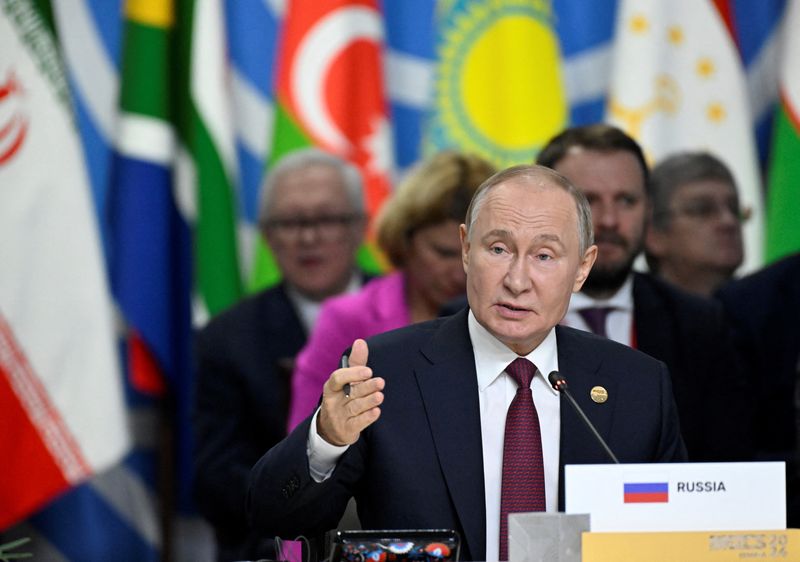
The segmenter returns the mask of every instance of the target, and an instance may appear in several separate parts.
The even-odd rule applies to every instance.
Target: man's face
[[[362,239],[364,228],[363,219],[358,216],[351,203],[340,175],[334,168],[326,165],[315,165],[286,173],[274,188],[265,235],[286,282],[311,299],[320,300],[344,290],[353,273],[355,252]]]
[[[686,273],[707,271],[725,275],[732,275],[743,260],[743,249],[739,201],[734,187],[726,182],[718,180],[701,180],[680,185],[674,192],[668,208],[669,217],[666,229],[660,230],[651,227],[648,236],[648,247],[663,266]]]
[[[580,289],[593,264],[597,250],[594,245],[580,256],[575,201],[567,192],[550,184],[548,179],[515,178],[496,186],[489,192],[480,208],[471,232],[467,235],[465,226],[461,225],[462,259],[467,278],[467,294],[470,307],[479,323],[508,347],[520,355],[525,355],[534,349],[563,317],[567,309],[571,293]]]
[[[576,147],[555,165],[555,169],[585,194],[591,206],[594,228],[595,242],[598,247],[597,261],[584,288],[587,293],[615,292],[624,282],[631,270],[634,260],[642,249],[646,223],[646,198],[644,173],[638,160],[633,154],[623,150],[607,152],[583,149]]]

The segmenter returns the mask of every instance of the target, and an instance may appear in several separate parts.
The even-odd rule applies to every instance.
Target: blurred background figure
[[[262,188],[259,212],[260,230],[273,252],[284,278],[281,284],[251,296],[214,318],[196,337],[197,382],[193,423],[196,434],[194,494],[199,510],[214,527],[218,545],[218,560],[238,560],[274,557],[271,541],[249,534],[245,511],[248,472],[261,455],[285,435],[289,396],[289,381],[295,356],[302,347],[313,326],[323,299],[343,292],[358,290],[364,278],[355,266],[355,253],[363,238],[365,221],[361,179],[358,171],[340,159],[313,148],[290,153],[272,168]]]
[[[552,139],[539,154],[538,163],[551,167],[563,175],[586,195],[591,207],[598,257],[581,291],[573,296],[563,322],[570,326],[591,331],[642,351],[664,362],[669,369],[683,435],[690,461],[747,461],[752,457],[750,401],[744,372],[735,360],[730,334],[719,303],[686,293],[651,275],[633,271],[633,263],[643,246],[649,208],[648,168],[639,144],[619,128],[603,124],[568,128]]]
[[[392,274],[371,281],[358,293],[327,300],[323,306],[319,320],[306,346],[298,356],[296,368],[292,378],[292,393],[289,427],[294,427],[313,412],[319,400],[324,382],[338,366],[341,355],[355,340],[413,323],[436,318],[445,304],[464,293],[465,283],[458,227],[463,221],[472,196],[482,182],[495,172],[493,166],[479,157],[448,151],[436,154],[413,169],[385,204],[377,218],[377,242],[397,270]]]
[[[649,179],[652,205],[652,220],[648,226],[645,242],[645,251],[648,265],[652,273],[688,292],[708,297],[732,277],[744,258],[742,224],[747,217],[747,211],[741,209],[734,176],[724,163],[711,154],[703,152],[685,152],[666,158],[653,169]]]
[[[752,389],[751,397],[755,406],[755,427],[757,460],[785,461],[787,470],[787,526],[793,528],[800,528],[800,457],[798,449],[798,433],[800,429],[800,330],[797,325],[800,318],[800,254],[794,254],[742,279],[731,282],[722,288],[718,295],[733,325],[737,349],[745,363]]]

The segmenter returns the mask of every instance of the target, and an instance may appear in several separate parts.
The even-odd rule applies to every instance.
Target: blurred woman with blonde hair
[[[444,304],[464,293],[466,281],[462,263],[458,227],[463,221],[473,195],[482,182],[496,171],[492,165],[479,157],[452,151],[439,152],[415,167],[382,208],[376,220],[377,242],[395,268],[394,272],[369,282],[357,293],[335,297],[324,302],[314,329],[305,347],[298,356],[292,379],[292,394],[288,425],[290,430],[313,412],[319,400],[325,380],[339,365],[341,355],[356,338],[364,338],[409,324],[436,318]]]

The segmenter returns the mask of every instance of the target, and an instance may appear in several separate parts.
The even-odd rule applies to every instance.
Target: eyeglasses
[[[695,220],[704,221],[708,221],[720,218],[725,212],[729,213],[742,223],[748,221],[752,211],[748,208],[743,208],[739,206],[738,202],[732,201],[721,202],[711,199],[697,199],[686,202],[682,205],[666,211],[666,214],[675,215],[682,215]]]
[[[265,224],[266,230],[286,241],[293,241],[298,239],[304,231],[309,230],[322,239],[327,241],[336,240],[342,238],[350,226],[362,219],[362,215],[355,213],[322,215],[314,217],[296,217],[286,218],[274,217],[267,220]]]

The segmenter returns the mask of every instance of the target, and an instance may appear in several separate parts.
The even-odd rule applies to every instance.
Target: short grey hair
[[[491,190],[499,185],[514,179],[523,179],[532,180],[545,179],[550,181],[554,187],[565,191],[574,198],[578,219],[577,223],[580,255],[583,256],[586,251],[594,242],[594,232],[590,205],[584,194],[570,183],[564,176],[545,166],[524,164],[511,167],[496,173],[481,184],[474,196],[467,211],[466,222],[467,237],[471,231],[488,194]]]
[[[693,182],[714,180],[729,184],[738,198],[737,186],[733,174],[723,161],[709,153],[701,152],[680,152],[666,158],[654,167],[650,176],[648,190],[651,194],[652,208],[652,223],[654,228],[661,231],[666,230],[669,225],[670,217],[670,206],[675,192],[679,187]]]
[[[327,166],[336,170],[341,177],[351,205],[354,211],[363,215],[365,211],[365,207],[362,177],[357,168],[343,159],[314,147],[295,150],[282,157],[276,164],[271,167],[262,184],[259,196],[258,215],[258,224],[264,226],[268,220],[270,207],[272,203],[272,195],[277,185],[283,177],[297,171],[313,166]]]

